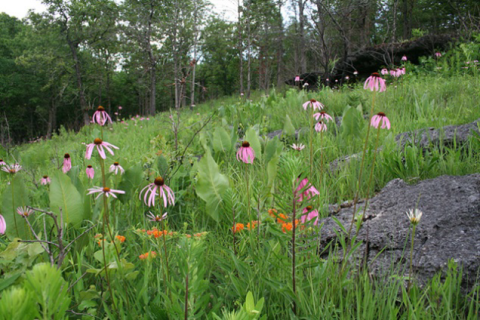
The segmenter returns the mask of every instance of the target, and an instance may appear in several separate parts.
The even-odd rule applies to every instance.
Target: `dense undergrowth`
[[[360,82],[332,90],[328,88],[307,92],[293,89],[257,93],[250,102],[241,97],[230,97],[199,106],[194,110],[159,114],[151,118],[133,116],[103,127],[93,124],[76,133],[63,130],[51,140],[13,147],[1,151],[5,163],[19,163],[23,169],[14,174],[2,172],[1,181],[2,204],[1,211],[7,222],[6,236],[0,237],[0,319],[60,319],[64,318],[139,319],[185,318],[232,319],[320,319],[477,319],[480,306],[476,287],[469,293],[461,292],[462,271],[452,261],[442,277],[435,277],[427,286],[406,288],[406,278],[393,272],[373,279],[367,269],[359,269],[347,259],[339,260],[337,253],[324,260],[317,253],[345,249],[344,255],[351,255],[356,245],[336,248],[318,248],[318,229],[313,220],[293,226],[304,208],[311,206],[324,217],[329,204],[337,203],[372,194],[394,178],[401,178],[410,183],[446,174],[461,175],[479,172],[480,137],[473,135],[466,143],[422,149],[412,143],[400,150],[395,141],[396,134],[423,128],[469,123],[480,118],[478,66],[474,54],[466,65],[465,51],[454,51],[442,60],[427,59],[420,68],[407,63],[405,76],[390,80],[386,91],[375,94],[375,113],[384,112],[390,120],[392,129],[378,131],[379,152],[373,161],[377,130],[368,141],[363,180],[357,185],[361,161],[344,162],[334,171],[327,164],[340,157],[362,152],[368,123],[363,117],[369,113],[374,93],[364,89]],[[310,111],[302,109],[302,104],[312,98],[322,102],[328,115],[342,118],[338,126],[333,122],[327,122],[328,131],[312,135],[313,169],[310,173]],[[143,188],[160,176],[175,195],[175,204],[164,207],[160,197],[152,208],[145,205]],[[86,144],[91,144],[96,137],[119,147],[103,161],[95,150],[91,159],[85,159]],[[298,177],[308,179],[320,193],[316,196],[297,202]],[[255,152],[253,165],[236,160],[236,149],[246,139]],[[117,198],[87,195],[87,189],[99,186],[126,191]],[[28,221],[16,212],[20,206],[30,206],[48,211],[29,213]],[[69,154],[73,167],[66,173],[62,172],[65,152]],[[107,170],[115,161],[127,171],[123,175]],[[267,139],[267,133],[283,129],[281,138]],[[292,270],[292,239],[296,241],[296,264]],[[90,180],[85,171],[90,164],[96,172]],[[45,185],[39,183],[43,175],[48,175],[52,183]],[[301,152],[290,147],[293,143],[307,145]],[[367,178],[373,164],[374,172],[372,184]],[[159,218],[150,222],[150,213]],[[429,219],[426,211],[421,219]],[[33,242],[17,242],[18,238]]]

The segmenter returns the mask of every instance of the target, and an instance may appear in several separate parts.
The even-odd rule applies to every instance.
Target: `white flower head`
[[[406,212],[406,214],[412,225],[417,225],[420,221],[421,218],[423,214],[421,210],[414,208],[416,209],[410,209],[410,210]]]

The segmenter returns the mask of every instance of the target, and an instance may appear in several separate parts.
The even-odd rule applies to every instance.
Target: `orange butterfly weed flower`
[[[293,225],[290,221],[289,223],[283,223],[282,225],[282,229],[283,233],[286,233],[287,231],[291,231],[293,227]]]
[[[125,242],[126,238],[125,236],[117,235],[116,238],[117,239],[122,243]]]
[[[154,251],[150,251],[152,252],[147,252],[143,254],[142,254],[138,257],[142,260],[149,258],[147,257],[155,258],[157,255],[158,254]]]
[[[256,221],[252,221],[248,223],[247,224],[247,228],[248,230],[252,230],[255,229],[255,228],[259,222],[257,219]]]
[[[280,213],[277,218],[277,223],[283,224],[287,222],[286,221],[288,220],[288,217],[284,214]]]
[[[236,223],[234,227],[232,227],[232,232],[236,233],[241,231],[244,230],[245,227],[243,223]]]
[[[278,211],[276,209],[272,208],[273,209],[269,209],[268,212],[268,213],[271,217],[276,218],[277,214]]]

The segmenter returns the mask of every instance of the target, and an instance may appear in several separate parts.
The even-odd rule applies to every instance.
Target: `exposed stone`
[[[398,134],[395,138],[400,148],[403,149],[407,143],[412,143],[421,148],[426,149],[434,146],[438,146],[442,144],[450,147],[454,145],[454,141],[458,146],[468,141],[473,132],[479,133],[480,118],[470,123],[461,125],[452,125],[443,127],[438,129],[432,128],[425,128]],[[357,153],[355,154],[343,156],[336,159],[329,163],[330,169],[334,172],[340,164],[348,162],[353,159],[360,159],[362,154],[363,153]],[[379,147],[380,152],[383,147]]]
[[[354,257],[359,264],[365,257],[370,271],[378,276],[394,268],[397,274],[408,275],[409,263],[409,250],[411,243],[410,224],[405,213],[417,206],[424,213],[417,227],[415,236],[413,262],[414,275],[420,284],[425,284],[436,273],[446,268],[449,259],[454,259],[463,269],[464,280],[462,284],[463,289],[470,289],[474,282],[479,279],[478,270],[480,266],[480,173],[464,176],[444,176],[422,181],[415,185],[409,185],[400,179],[391,180],[378,195],[372,198],[366,211],[366,219],[360,228],[357,239],[362,242]],[[337,236],[334,230],[341,231],[331,216],[318,222],[323,224],[320,243],[324,247],[336,240]],[[352,218],[353,207],[340,209],[335,216],[348,231]],[[363,205],[359,204],[357,212],[363,213]]]

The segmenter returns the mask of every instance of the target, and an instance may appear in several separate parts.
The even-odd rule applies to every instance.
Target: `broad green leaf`
[[[64,221],[65,222],[72,225],[75,227],[79,227],[84,219],[84,205],[80,194],[77,189],[72,183],[70,178],[66,175],[58,171],[51,178],[52,182],[50,188],[50,207],[53,212],[58,215],[60,220],[60,211],[61,209]]]
[[[255,153],[255,157],[260,161],[262,157],[261,148],[261,144],[257,133],[254,128],[250,127],[246,132],[245,136],[245,140],[249,142],[250,145],[253,149]]]
[[[295,134],[295,127],[294,127],[290,118],[288,114],[287,113],[284,125],[283,132],[286,136],[287,135],[291,136]]]
[[[225,191],[229,186],[228,179],[225,175],[221,174],[219,169],[210,152],[208,149],[203,158],[199,161],[197,166],[198,172],[198,181],[196,187],[196,192],[199,197],[206,202],[207,213],[216,221],[219,222],[219,215],[222,210],[223,195]]]
[[[213,148],[215,152],[220,152],[227,153],[231,151],[232,147],[231,141],[230,140],[230,136],[227,132],[223,127],[217,127],[214,132],[213,143]]]
[[[119,194],[118,199],[123,203],[124,203],[131,199],[134,193],[135,188],[140,185],[142,181],[143,175],[142,167],[139,165],[134,165],[127,169],[126,170],[122,177],[122,180],[118,186],[119,190],[125,191],[125,194]]]
[[[15,282],[22,274],[22,272],[17,272],[19,273],[16,273],[7,278],[3,279],[0,280],[0,292],[5,289],[7,288]]]
[[[265,163],[268,163],[276,153],[278,149],[278,146],[280,143],[277,136],[267,142],[264,153],[265,161]]]
[[[344,112],[342,120],[341,129],[341,133],[344,138],[351,136],[352,137],[356,137],[360,136],[364,123],[363,114],[355,108],[348,107],[348,109]]]
[[[18,174],[16,174],[10,184],[5,189],[2,196],[2,214],[5,220],[7,226],[6,233],[9,238],[18,237],[24,239],[30,234],[29,228],[23,217],[20,216],[16,211],[18,207],[27,206],[29,203],[28,192],[23,182],[22,177]]]
[[[165,177],[169,169],[168,161],[166,159],[162,154],[161,156],[157,157],[156,161],[156,165],[159,172],[160,176]],[[141,180],[136,183],[132,182],[133,185],[137,185],[139,184]],[[141,174],[140,177],[141,179]]]

